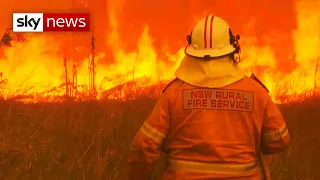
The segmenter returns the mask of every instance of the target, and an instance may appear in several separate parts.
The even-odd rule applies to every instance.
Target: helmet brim
[[[202,58],[207,55],[210,55],[210,57],[219,57],[230,54],[236,50],[237,49],[232,46],[231,45],[221,49],[196,49],[192,46],[191,45],[187,45],[185,49],[185,53],[190,56]]]

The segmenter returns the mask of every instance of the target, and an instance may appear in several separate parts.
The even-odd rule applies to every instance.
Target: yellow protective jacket
[[[151,179],[155,163],[163,151],[167,154],[166,168],[162,180],[188,180],[215,179],[260,180],[264,177],[257,159],[261,153],[270,154],[283,151],[289,145],[289,136],[284,119],[274,102],[270,98],[267,91],[256,81],[249,77],[245,77],[240,80],[227,86],[218,89],[197,87],[186,83],[180,79],[176,79],[169,84],[159,99],[151,114],[144,123],[134,139],[130,150],[129,161],[130,168],[129,179],[136,180]]]

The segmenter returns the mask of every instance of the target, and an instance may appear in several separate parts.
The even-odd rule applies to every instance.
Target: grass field
[[[15,102],[0,100],[0,180],[19,179],[36,180],[40,179],[53,180],[86,179],[90,180],[101,179],[125,179],[127,170],[127,153],[132,139],[140,125],[148,115],[157,100],[143,97],[129,102],[112,101],[86,102],[70,102],[61,104],[51,103],[24,104]],[[285,180],[316,180],[320,179],[320,100],[315,98],[298,103],[279,105],[287,122],[292,139],[290,148],[284,153],[270,157],[272,174],[274,179]],[[160,163],[155,173],[155,180],[161,173],[162,163]]]

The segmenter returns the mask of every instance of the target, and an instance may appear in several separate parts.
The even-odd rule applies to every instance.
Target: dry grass
[[[89,102],[70,102],[62,104],[47,103],[43,104],[24,104],[0,100],[0,179],[26,179],[31,180],[44,179],[49,180],[88,179],[92,180],[99,179],[126,179],[126,169],[127,151],[131,141],[137,130],[150,111],[155,103],[154,99],[141,98],[130,102],[111,101]],[[317,170],[320,164],[320,100],[308,100],[301,103],[282,105],[281,109],[287,121],[292,138],[292,144],[287,152],[272,157],[272,172],[274,179],[288,180],[313,179],[320,179],[320,174]],[[161,174],[162,160],[155,174],[155,180]]]
[[[283,105],[279,106],[287,122],[288,127],[291,138],[291,144],[285,153],[278,154],[271,157],[272,161],[271,160],[272,164],[271,168],[274,179],[285,180],[320,180],[320,173],[319,169],[320,165],[320,98],[311,98],[302,102]]]

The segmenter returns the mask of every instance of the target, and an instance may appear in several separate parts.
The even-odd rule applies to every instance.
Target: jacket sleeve
[[[277,153],[283,151],[288,147],[289,143],[289,135],[287,127],[283,117],[281,113],[276,105],[271,99],[272,98],[268,97],[269,98],[264,112],[264,118],[262,130],[262,136],[261,147],[263,154],[267,155]]]
[[[136,180],[144,180],[148,179],[150,180],[153,173],[155,163],[156,163],[162,152],[161,147],[164,140],[167,134],[169,126],[169,122],[168,99],[165,91],[159,99],[154,108],[151,114],[144,123],[136,135],[134,139],[130,149],[129,160],[129,179]]]

